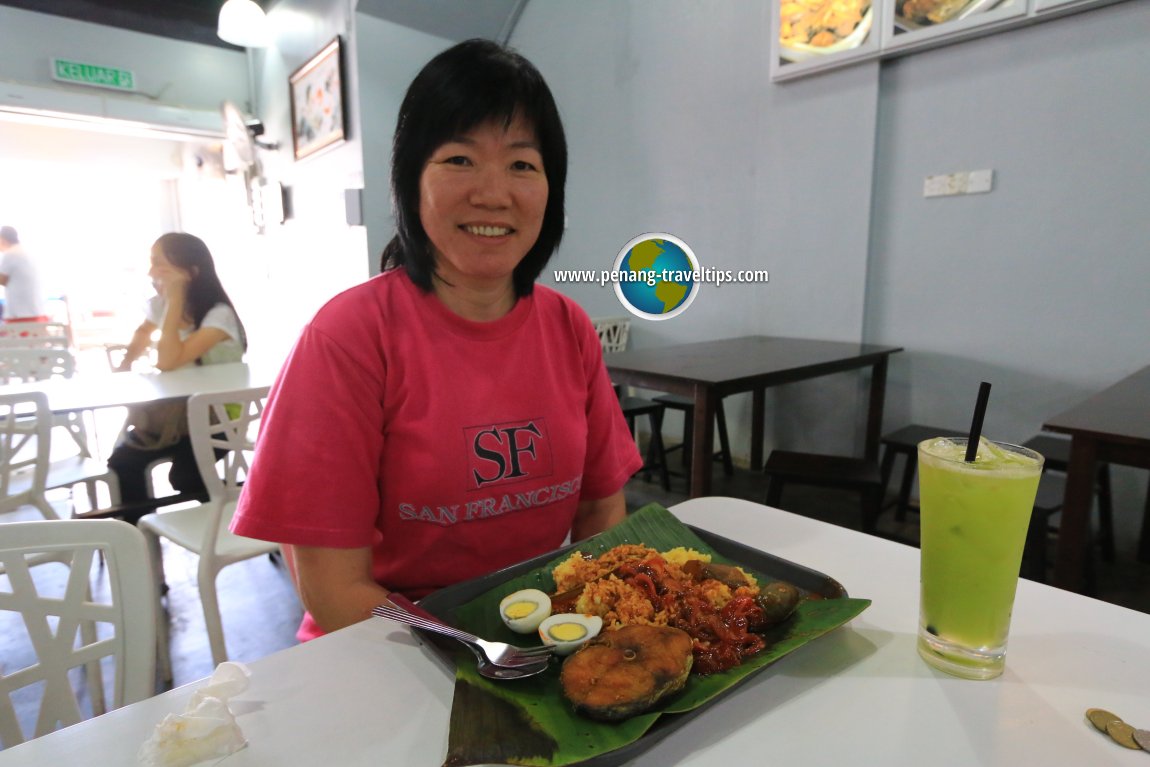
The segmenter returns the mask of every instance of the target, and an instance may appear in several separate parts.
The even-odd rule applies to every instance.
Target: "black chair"
[[[1098,499],[1099,521],[1099,543],[1103,560],[1107,562],[1113,562],[1115,558],[1115,546],[1113,524],[1113,512],[1109,463],[1099,461],[1095,481],[1095,490]],[[1052,471],[1065,474],[1068,467],[1071,440],[1045,434],[1040,434],[1024,442],[1023,446],[1032,449],[1044,456],[1043,472]]]
[[[681,450],[681,462],[687,481],[687,492],[690,493],[690,460],[693,441],[693,422],[694,402],[691,398],[674,394],[665,394],[651,398],[656,402],[661,404],[668,410],[682,411],[684,420],[683,439],[682,443],[665,449],[666,454]],[[733,463],[726,420],[722,400],[718,399],[715,409],[716,429],[721,447],[714,455],[714,459],[722,462],[725,476],[731,477],[734,473]]]
[[[900,522],[905,520],[907,511],[915,507],[910,500],[917,468],[917,445],[923,441],[935,437],[962,438],[968,435],[959,432],[916,424],[911,424],[882,436],[883,455],[881,469],[884,500],[892,477],[895,463],[900,456],[903,458],[903,471],[895,504],[895,519]]]
[[[667,491],[671,490],[666,455],[661,434],[663,417],[665,409],[662,404],[647,399],[624,395],[619,398],[623,414],[633,434],[634,433],[637,419],[644,416],[649,417],[650,437],[644,465],[641,470],[648,478],[651,471],[658,471],[662,488]]]
[[[1064,477],[1044,474],[1040,481],[1025,544],[1021,575],[1031,580],[1046,583],[1048,541],[1051,533],[1057,531],[1057,526],[1051,525],[1051,516],[1061,511],[1065,489]],[[1087,593],[1091,592],[1093,580],[1092,568],[1087,565]]]
[[[773,450],[767,460],[763,471],[769,478],[766,505],[779,507],[784,485],[791,484],[835,488],[859,493],[861,510],[860,529],[867,533],[875,532],[883,498],[883,485],[881,472],[877,463],[865,459],[777,450]]]

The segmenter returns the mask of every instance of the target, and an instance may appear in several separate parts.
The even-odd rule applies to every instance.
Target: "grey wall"
[[[636,1],[563,3],[535,1],[528,4],[509,40],[541,68],[555,93],[568,131],[571,161],[568,189],[569,228],[555,262],[563,268],[609,269],[620,248],[637,233],[663,230],[688,242],[704,266],[719,269],[769,269],[769,284],[706,286],[687,312],[669,321],[631,323],[633,348],[758,333],[847,340],[861,339],[878,78],[878,64],[863,64],[798,83],[773,86],[767,77],[771,17],[766,3]],[[818,383],[777,388],[768,395],[773,440],[795,448],[852,451],[858,443],[859,375],[847,372]],[[593,317],[625,314],[610,287],[563,285],[561,289],[578,299]],[[749,397],[733,397],[726,403],[736,453],[748,454]]]
[[[1150,159],[1150,100],[1147,96],[1150,79],[1150,2],[1130,2],[889,62],[881,76],[872,237],[865,331],[868,340],[904,345],[908,352],[893,358],[887,424],[918,422],[965,430],[980,379],[994,383],[985,431],[998,438],[1022,441],[1038,431],[1042,422],[1150,362]],[[995,185],[991,194],[923,199],[922,184],[926,174],[994,168]],[[1131,510],[1118,521],[1133,526],[1146,484],[1146,471],[1117,471],[1121,507]]]
[[[1150,148],[1150,101],[1146,97],[1150,73],[1150,3],[1124,3],[1057,21],[893,61],[882,75],[866,335],[875,341],[903,343],[909,352],[896,360],[891,416],[962,427],[981,376],[996,384],[986,427],[1008,438],[1026,438],[1047,417],[1150,362],[1150,306],[1145,289],[1150,280]],[[921,195],[924,175],[981,168],[995,169],[995,186],[990,194],[926,199]]]
[[[864,340],[907,347],[894,358],[886,422],[890,428],[912,421],[965,429],[979,380],[996,384],[986,430],[996,437],[1021,440],[1038,431],[1043,420],[1150,362],[1150,313],[1144,287],[1150,281],[1149,136],[1150,3],[1128,2],[879,64],[866,64],[782,84],[768,82],[766,57],[771,21],[761,4],[636,2],[563,4],[536,0],[528,5],[510,40],[542,68],[560,101],[572,148],[568,231],[558,261],[602,270],[630,237],[647,230],[665,230],[686,239],[707,267],[768,267],[770,285],[710,288],[679,319],[632,325],[635,347],[753,333]],[[769,442],[802,449],[849,450],[858,445],[858,378],[846,375],[785,388],[770,394]],[[983,168],[996,170],[995,190],[982,196],[923,199],[925,175]],[[563,286],[595,316],[622,313],[609,288]],[[1117,472],[1122,505],[1139,508],[1146,472]],[[727,410],[735,428],[736,452],[746,453],[746,399]]]
[[[375,274],[379,269],[379,257],[384,247],[395,233],[389,190],[391,142],[401,102],[410,83],[424,63],[452,43],[447,39],[420,32],[360,13],[356,17],[358,45],[356,64],[361,95],[359,129],[363,153],[363,209],[367,235],[367,271]]]

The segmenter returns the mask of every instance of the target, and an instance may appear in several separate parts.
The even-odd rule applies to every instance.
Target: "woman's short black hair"
[[[564,191],[567,168],[567,150],[563,127],[553,96],[539,71],[523,56],[490,40],[473,39],[458,44],[434,57],[413,80],[401,105],[393,144],[391,182],[397,233],[384,250],[381,268],[404,267],[413,282],[430,292],[436,265],[429,240],[420,220],[420,181],[426,162],[438,147],[486,122],[497,120],[508,126],[518,117],[534,127],[548,184],[548,198],[538,239],[514,271],[513,280],[517,298],[530,294],[534,284],[560,242],[564,228]]]

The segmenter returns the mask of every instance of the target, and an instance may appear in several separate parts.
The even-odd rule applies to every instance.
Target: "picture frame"
[[[290,99],[294,158],[300,160],[343,143],[347,139],[344,63],[341,37],[337,36],[289,76]]]

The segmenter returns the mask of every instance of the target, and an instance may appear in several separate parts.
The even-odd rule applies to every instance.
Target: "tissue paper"
[[[138,761],[146,767],[188,767],[202,761],[225,756],[246,747],[246,740],[227,704],[228,699],[243,692],[248,686],[250,672],[242,663],[226,662],[219,665],[207,684],[196,691],[181,714],[168,714],[156,727],[151,737],[142,746],[138,754]]]

